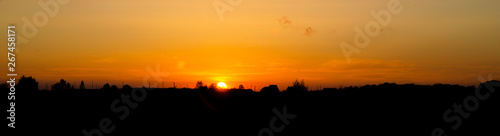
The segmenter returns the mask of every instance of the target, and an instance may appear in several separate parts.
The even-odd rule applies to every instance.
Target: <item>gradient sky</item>
[[[387,3],[391,0],[271,0],[244,0],[240,5],[232,6],[234,11],[224,13],[224,20],[220,20],[211,0],[73,0],[61,6],[55,17],[50,17],[47,25],[39,28],[37,34],[26,43],[17,43],[16,54],[17,74],[34,76],[40,83],[40,89],[45,89],[46,83],[53,84],[62,78],[71,83],[84,81],[89,89],[92,81],[101,87],[106,82],[120,86],[122,81],[133,86],[146,86],[143,81],[156,82],[148,71],[148,67],[155,71],[157,66],[162,73],[152,75],[160,77],[165,83],[165,87],[171,87],[173,82],[182,87],[194,87],[197,80],[207,83],[226,82],[229,87],[237,87],[240,83],[247,87],[256,86],[257,90],[270,84],[277,84],[280,90],[284,90],[296,79],[304,79],[311,89],[330,87],[384,83],[385,82],[426,84],[445,83],[467,85],[476,85],[480,82],[476,77],[482,75],[493,74],[493,78],[499,80],[500,73],[500,0],[459,0],[447,1],[425,0],[400,0],[403,11],[398,15],[393,14],[391,22],[358,54],[352,54],[352,63],[347,63],[339,44],[343,42],[352,44],[355,35],[354,27],[364,28],[366,23],[375,20],[370,14],[371,10],[377,11],[387,9]],[[8,24],[16,24],[18,35],[22,36],[21,28],[24,24],[21,18],[26,16],[30,21],[35,13],[43,10],[38,4],[38,0],[0,0],[0,31],[6,31]],[[292,23],[283,25],[279,22],[284,18]],[[306,28],[311,28],[313,33],[305,34]],[[7,67],[1,67],[1,71],[7,74]],[[7,43],[7,38],[1,38],[0,43]],[[7,59],[0,59],[1,64],[7,64]],[[7,54],[6,47],[0,53]]]

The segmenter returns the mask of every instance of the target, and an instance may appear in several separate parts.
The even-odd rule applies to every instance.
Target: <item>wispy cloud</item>
[[[310,26],[305,27],[301,26],[297,26],[293,24],[291,20],[290,20],[285,16],[283,17],[278,19],[279,24],[285,29],[288,29],[296,31],[303,31],[305,36],[312,36],[316,31],[315,29]]]

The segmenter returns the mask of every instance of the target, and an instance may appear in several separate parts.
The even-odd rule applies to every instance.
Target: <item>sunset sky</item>
[[[59,10],[54,17],[49,16],[47,24],[41,27],[37,27],[38,31],[27,43],[16,43],[16,74],[34,76],[40,84],[39,89],[45,89],[46,84],[53,84],[62,78],[71,83],[84,81],[89,89],[92,81],[100,87],[107,82],[121,86],[122,81],[133,86],[146,86],[143,81],[157,82],[154,77],[160,77],[167,87],[171,87],[174,81],[178,87],[194,87],[197,81],[202,81],[206,84],[224,82],[231,88],[241,84],[246,87],[255,86],[259,91],[262,87],[276,83],[281,91],[298,79],[304,79],[309,88],[372,84],[377,84],[386,82],[428,84],[441,83],[468,85],[478,85],[477,76],[486,76],[491,73],[494,79],[500,80],[500,4],[499,0],[458,0],[448,1],[426,0],[400,0],[401,14],[392,14],[392,18],[387,26],[382,28],[379,35],[371,38],[371,43],[358,54],[352,54],[350,64],[346,59],[339,45],[343,42],[352,44],[356,34],[354,28],[358,27],[364,30],[367,23],[376,20],[369,11],[387,10],[389,0],[244,0],[238,5],[228,5],[235,10],[223,13],[224,20],[220,19],[213,4],[214,0],[72,0],[68,4],[59,4]],[[16,38],[23,37],[23,16],[32,21],[36,12],[44,11],[37,0],[0,0],[0,28],[2,37],[6,37],[7,25],[16,24]],[[8,59],[0,59],[0,64],[7,65]],[[2,73],[8,73],[7,67],[1,67]],[[7,43],[7,38],[0,38],[0,43]],[[157,68],[161,73],[149,73],[148,69],[156,72]],[[7,46],[0,53],[7,54]],[[3,82],[8,79],[4,75]],[[226,0],[219,1],[227,4]]]

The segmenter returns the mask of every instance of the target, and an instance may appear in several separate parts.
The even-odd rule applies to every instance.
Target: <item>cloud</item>
[[[113,63],[118,62],[118,60],[114,58],[108,58],[110,57],[106,58],[103,58],[94,60],[95,63]]]
[[[403,72],[403,73],[408,72],[416,72],[416,66],[415,64],[402,61],[398,60],[385,60],[365,59],[359,59],[354,62],[350,64],[346,64],[340,60],[334,60],[324,63],[322,66],[329,69],[333,69],[343,71],[383,71],[387,72],[388,71],[400,73]]]
[[[290,20],[285,16],[279,19],[278,20],[279,24],[285,29],[288,29],[296,31],[304,31],[304,35],[307,36],[312,36],[316,31],[315,29],[310,26],[306,27],[301,26],[297,26],[291,23],[293,22]]]
[[[283,17],[278,20],[281,25],[285,27],[290,26],[292,26],[292,22],[288,19],[286,18],[288,17]]]
[[[257,66],[252,64],[239,63],[235,63],[237,64],[229,65],[226,67],[233,68],[252,68]]]
[[[315,31],[312,27],[308,27],[305,29],[305,33],[303,33],[307,36],[311,36]]]

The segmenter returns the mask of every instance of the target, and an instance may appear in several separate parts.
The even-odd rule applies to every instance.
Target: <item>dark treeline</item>
[[[443,135],[453,136],[478,135],[498,135],[500,108],[499,94],[493,90],[500,90],[500,81],[490,81],[481,84],[477,87],[441,84],[429,85],[400,84],[388,83],[376,85],[367,85],[358,87],[326,88],[320,91],[309,91],[304,82],[292,82],[291,86],[281,91],[274,84],[263,88],[258,92],[242,87],[223,90],[205,85],[201,82],[194,88],[160,88],[156,89],[146,88],[133,88],[127,85],[120,88],[108,84],[99,89],[77,88],[62,81],[51,86],[52,91],[38,91],[36,80],[30,77],[23,77],[17,86],[16,112],[17,123],[20,133],[27,133],[34,132],[41,135],[84,135],[82,131],[97,136],[101,134],[106,136],[137,135],[223,135],[242,136],[273,135],[399,135],[431,136],[433,131],[442,130]],[[100,129],[100,124],[103,120],[112,122],[113,130]],[[276,114],[286,114],[284,118]],[[1,88],[8,89],[5,83]]]

